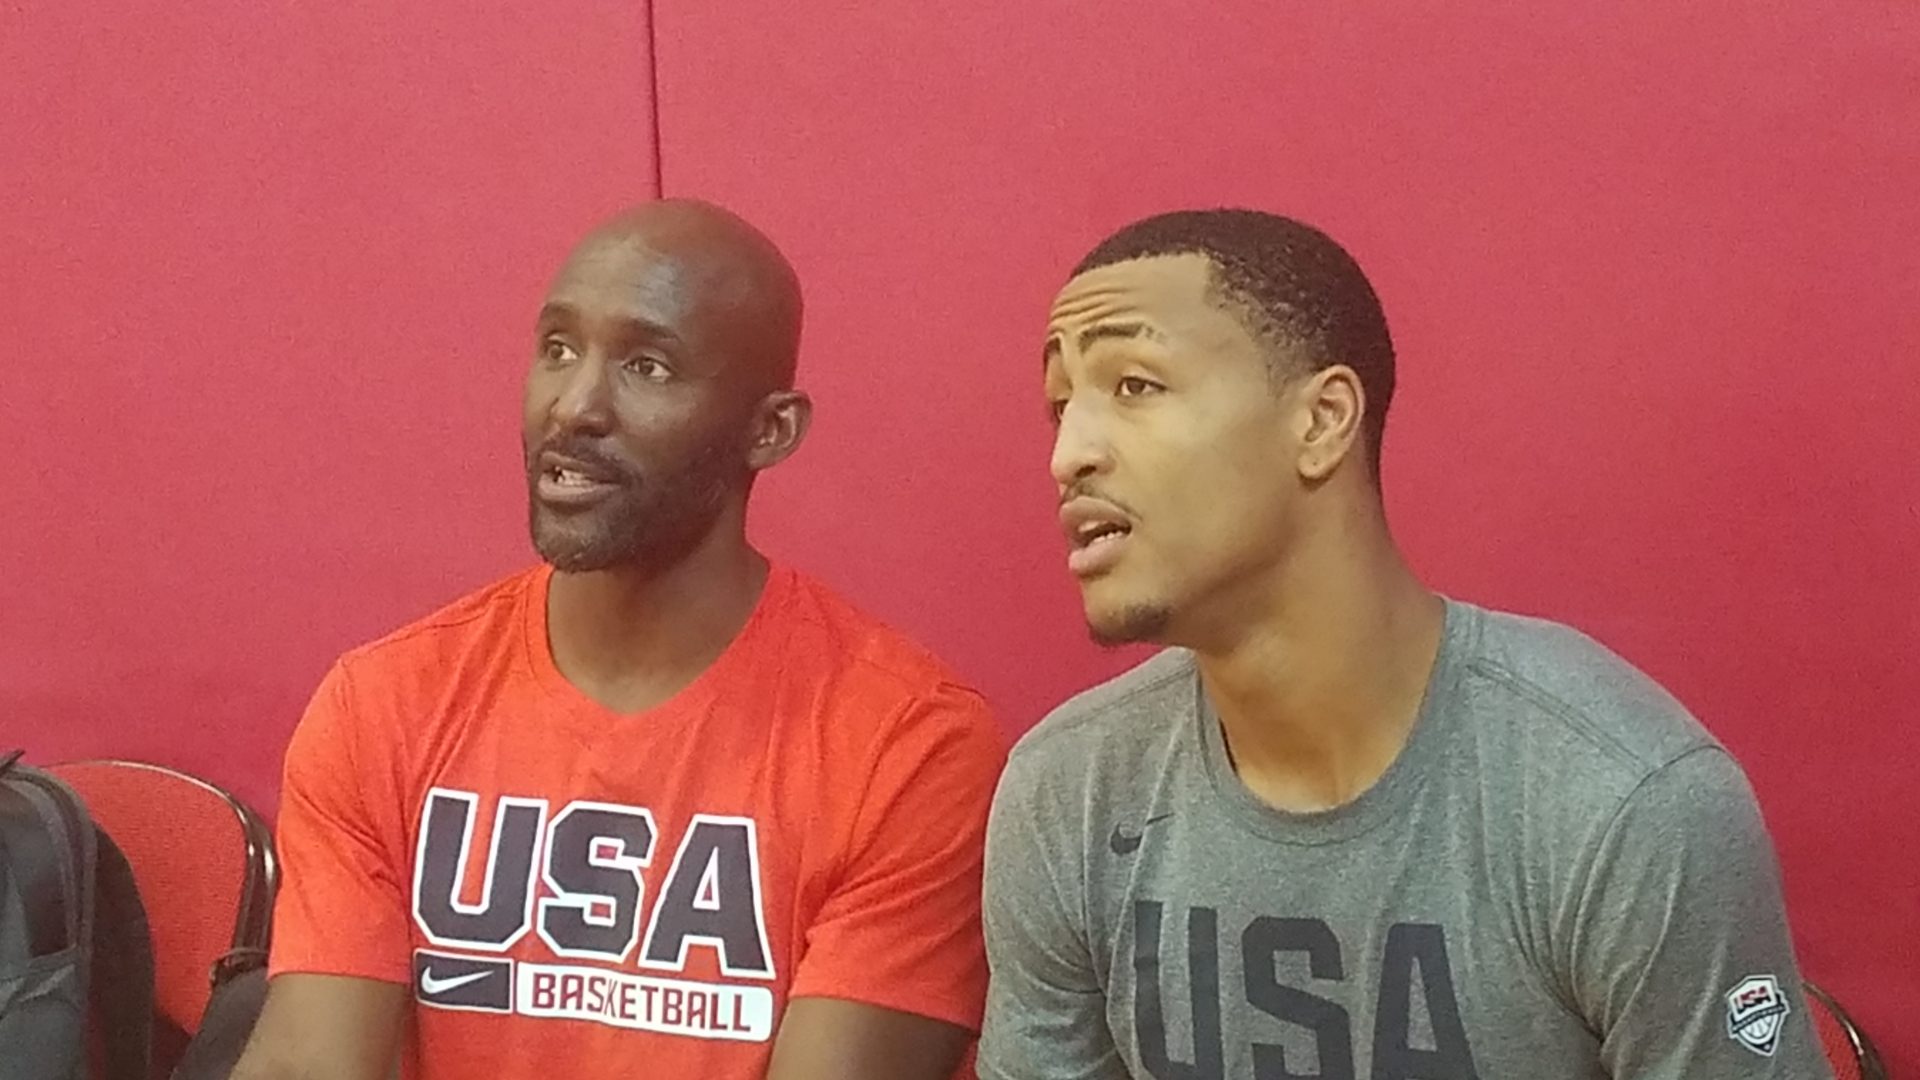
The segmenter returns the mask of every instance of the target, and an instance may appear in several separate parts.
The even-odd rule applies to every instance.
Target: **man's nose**
[[[1074,400],[1069,400],[1061,413],[1050,463],[1050,470],[1055,481],[1064,488],[1105,471],[1111,464],[1110,449],[1096,409]]]
[[[561,430],[604,434],[611,426],[611,388],[605,365],[596,358],[587,357],[567,372],[566,380],[551,409],[552,419]]]

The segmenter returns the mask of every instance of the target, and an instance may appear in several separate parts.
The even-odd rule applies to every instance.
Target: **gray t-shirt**
[[[978,1065],[983,1080],[1385,1078],[1514,1080],[1828,1078],[1791,950],[1774,855],[1749,785],[1729,754],[1662,689],[1601,646],[1567,628],[1449,602],[1441,652],[1409,742],[1383,776],[1357,800],[1327,812],[1291,815],[1263,804],[1237,780],[1190,654],[1172,650],[1062,706],[1017,745],[996,798],[988,841],[984,917],[992,980]]]

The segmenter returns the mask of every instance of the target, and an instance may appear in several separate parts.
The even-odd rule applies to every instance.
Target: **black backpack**
[[[20,752],[0,755],[0,1080],[85,1080],[89,1075],[88,1029],[96,1019],[105,1080],[149,1080],[154,976],[146,915],[126,859],[67,786],[47,773],[19,764]]]

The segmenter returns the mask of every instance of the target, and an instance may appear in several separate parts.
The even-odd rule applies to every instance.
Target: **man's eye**
[[[556,364],[570,362],[578,358],[578,354],[570,345],[558,339],[547,339],[541,346],[541,358],[546,362]]]
[[[1158,392],[1164,388],[1148,379],[1135,376],[1128,376],[1120,379],[1116,385],[1116,395],[1120,397],[1138,397]]]
[[[673,376],[673,370],[658,358],[650,356],[636,356],[626,361],[623,365],[624,369],[649,381],[663,381]]]
[[[1062,420],[1068,403],[1065,398],[1059,399],[1050,399],[1047,404],[1048,415],[1053,423],[1057,426]]]

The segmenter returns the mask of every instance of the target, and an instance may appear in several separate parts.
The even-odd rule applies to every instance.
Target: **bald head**
[[[672,310],[683,325],[672,329],[712,344],[716,360],[750,366],[757,377],[749,381],[766,388],[791,387],[795,376],[802,320],[802,300],[798,277],[787,259],[766,235],[730,210],[696,199],[666,199],[630,207],[595,228],[573,250],[555,282],[556,290],[571,277],[602,276],[617,269],[635,285],[653,292],[658,308]]]
[[[793,387],[801,323],[801,297],[795,272],[769,239],[736,215],[708,203],[672,199],[631,208],[599,226],[575,247],[553,281],[537,321],[535,358],[527,380],[524,429],[534,542],[544,557],[563,570],[586,571],[620,564],[665,567],[725,533],[725,544],[743,544],[744,506],[755,475],[790,456],[807,430],[812,404]]]

